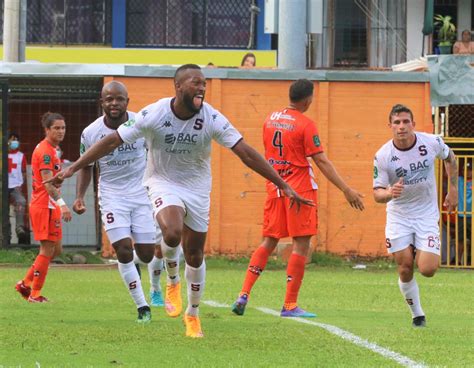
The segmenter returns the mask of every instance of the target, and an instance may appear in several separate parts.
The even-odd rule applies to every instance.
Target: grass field
[[[144,326],[135,324],[136,312],[117,271],[113,269],[95,269],[51,268],[44,292],[52,301],[46,305],[28,304],[15,293],[13,286],[27,268],[0,268],[0,367],[276,367],[390,367],[401,366],[396,361],[334,335],[318,326],[278,317],[261,311],[256,307],[265,307],[277,311],[281,308],[286,279],[284,269],[277,266],[265,272],[256,285],[245,315],[241,317],[233,315],[228,308],[219,308],[201,304],[201,310],[204,339],[194,340],[185,337],[181,318],[169,319],[162,308],[153,308],[153,323]],[[371,270],[354,270],[348,267],[318,267],[312,264],[308,267],[299,301],[301,306],[319,315],[313,321],[338,327],[372,343],[412,360],[404,366],[461,367],[474,366],[474,274],[468,271],[440,270],[433,280],[417,276],[421,290],[423,307],[427,315],[428,327],[424,329],[413,329],[409,312],[399,293],[395,269]],[[230,262],[222,260],[209,260],[205,299],[224,304],[231,304],[239,291],[246,267],[244,262]],[[144,284],[148,291],[148,279],[144,272]]]

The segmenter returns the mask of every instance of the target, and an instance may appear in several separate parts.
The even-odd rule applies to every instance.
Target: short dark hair
[[[394,115],[398,115],[398,114],[403,112],[411,114],[410,115],[412,121],[413,119],[413,114],[411,110],[406,106],[401,104],[397,104],[392,107],[392,108],[389,115],[389,123],[391,123],[391,117]]]
[[[54,121],[59,120],[65,120],[63,116],[61,114],[52,112],[47,112],[42,116],[41,120],[42,126],[45,128],[50,128]]]
[[[8,136],[8,140],[9,140],[14,137],[15,138],[19,141],[20,141],[20,136],[15,132],[11,132]]]
[[[298,102],[308,97],[313,95],[314,87],[313,83],[310,81],[306,79],[299,79],[291,84],[289,91],[289,98],[291,102]]]
[[[174,81],[176,82],[180,73],[189,69],[200,70],[201,70],[201,67],[195,64],[185,64],[181,66],[177,68],[177,69],[174,76]]]

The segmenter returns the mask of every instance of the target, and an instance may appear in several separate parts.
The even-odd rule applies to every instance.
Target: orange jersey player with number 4
[[[312,168],[307,158],[311,158],[327,179],[341,190],[352,207],[363,211],[362,195],[347,185],[324,153],[317,128],[313,121],[303,115],[312,103],[313,95],[313,83],[303,78],[292,83],[289,92],[290,103],[288,107],[272,113],[264,122],[263,135],[266,159],[286,182],[301,196],[317,203],[317,185],[314,179]],[[287,265],[287,286],[285,299],[281,313],[281,317],[315,317],[316,315],[298,307],[297,298],[304,274],[304,270],[311,237],[317,233],[317,207],[303,206],[298,210],[290,205],[288,199],[272,182],[267,182],[267,197],[264,210],[263,237],[262,243],[252,255],[241,292],[231,310],[238,315],[243,315],[253,286],[264,269],[268,259],[282,237],[292,237],[293,249]]]
[[[42,125],[45,131],[45,139],[38,144],[33,152],[32,159],[32,199],[30,205],[30,217],[35,240],[40,241],[40,251],[33,264],[27,272],[24,278],[17,283],[15,289],[30,303],[41,303],[48,302],[47,298],[40,294],[45,281],[50,261],[62,252],[62,231],[61,218],[67,222],[71,220],[71,211],[61,197],[59,189],[50,183],[43,184],[43,181],[51,178],[61,170],[61,163],[57,153],[58,144],[64,140],[66,126],[64,119],[60,114],[48,112],[42,116]]]

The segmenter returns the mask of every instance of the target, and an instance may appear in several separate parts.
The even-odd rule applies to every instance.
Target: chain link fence
[[[474,105],[450,105],[446,108],[448,120],[447,130],[448,136],[453,137],[465,137],[470,138],[474,137]]]
[[[223,48],[245,48],[249,44],[251,17],[250,7],[253,0],[127,0],[127,18],[126,45],[132,47],[182,47]]]
[[[112,33],[112,0],[31,0],[27,2],[27,26],[26,43],[31,44],[68,45],[80,44],[88,45],[110,45]],[[2,0],[1,9],[1,20],[0,35],[3,40],[3,25],[4,3]]]
[[[36,146],[44,137],[44,130],[41,125],[41,117],[46,111],[57,112],[64,116],[66,123],[66,134],[61,146],[63,153],[61,158],[69,161],[78,160],[79,154],[80,136],[83,129],[97,118],[101,113],[98,100],[103,82],[101,77],[79,77],[13,77],[8,79],[9,94],[8,99],[8,130],[19,135],[20,141],[20,151],[24,153],[27,161],[27,183],[24,194],[28,204],[31,198],[31,163],[32,153]],[[89,211],[87,216],[74,216],[72,222],[63,224],[63,245],[68,246],[86,245],[93,246],[98,245],[98,222],[99,217],[94,215],[95,202],[93,186],[90,187],[86,195]],[[10,225],[3,234],[10,239],[9,244],[24,244],[34,240],[28,236],[20,238],[15,235],[16,220],[14,215],[9,217]],[[68,205],[72,204],[75,198],[75,180],[70,180],[61,187],[62,195]],[[3,208],[2,219],[7,219],[10,211]],[[29,219],[25,218],[25,224],[28,235]],[[28,209],[25,216],[28,217]]]

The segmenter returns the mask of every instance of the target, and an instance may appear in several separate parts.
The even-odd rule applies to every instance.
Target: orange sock
[[[243,285],[242,290],[240,294],[245,294],[249,295],[252,288],[255,283],[260,275],[263,271],[267,263],[269,257],[271,253],[268,249],[260,245],[254,252],[250,260],[245,279]]]
[[[41,290],[44,284],[46,276],[48,272],[48,269],[51,258],[43,255],[38,255],[34,263],[33,279],[31,297],[37,297],[41,295]]]
[[[289,259],[287,269],[287,286],[285,300],[284,305],[286,309],[292,309],[297,306],[297,300],[300,287],[302,283],[303,278],[305,269],[306,257],[293,253],[292,253]]]
[[[31,286],[32,282],[33,282],[34,268],[35,267],[33,262],[33,264],[28,270],[23,280],[24,285],[27,286]]]

